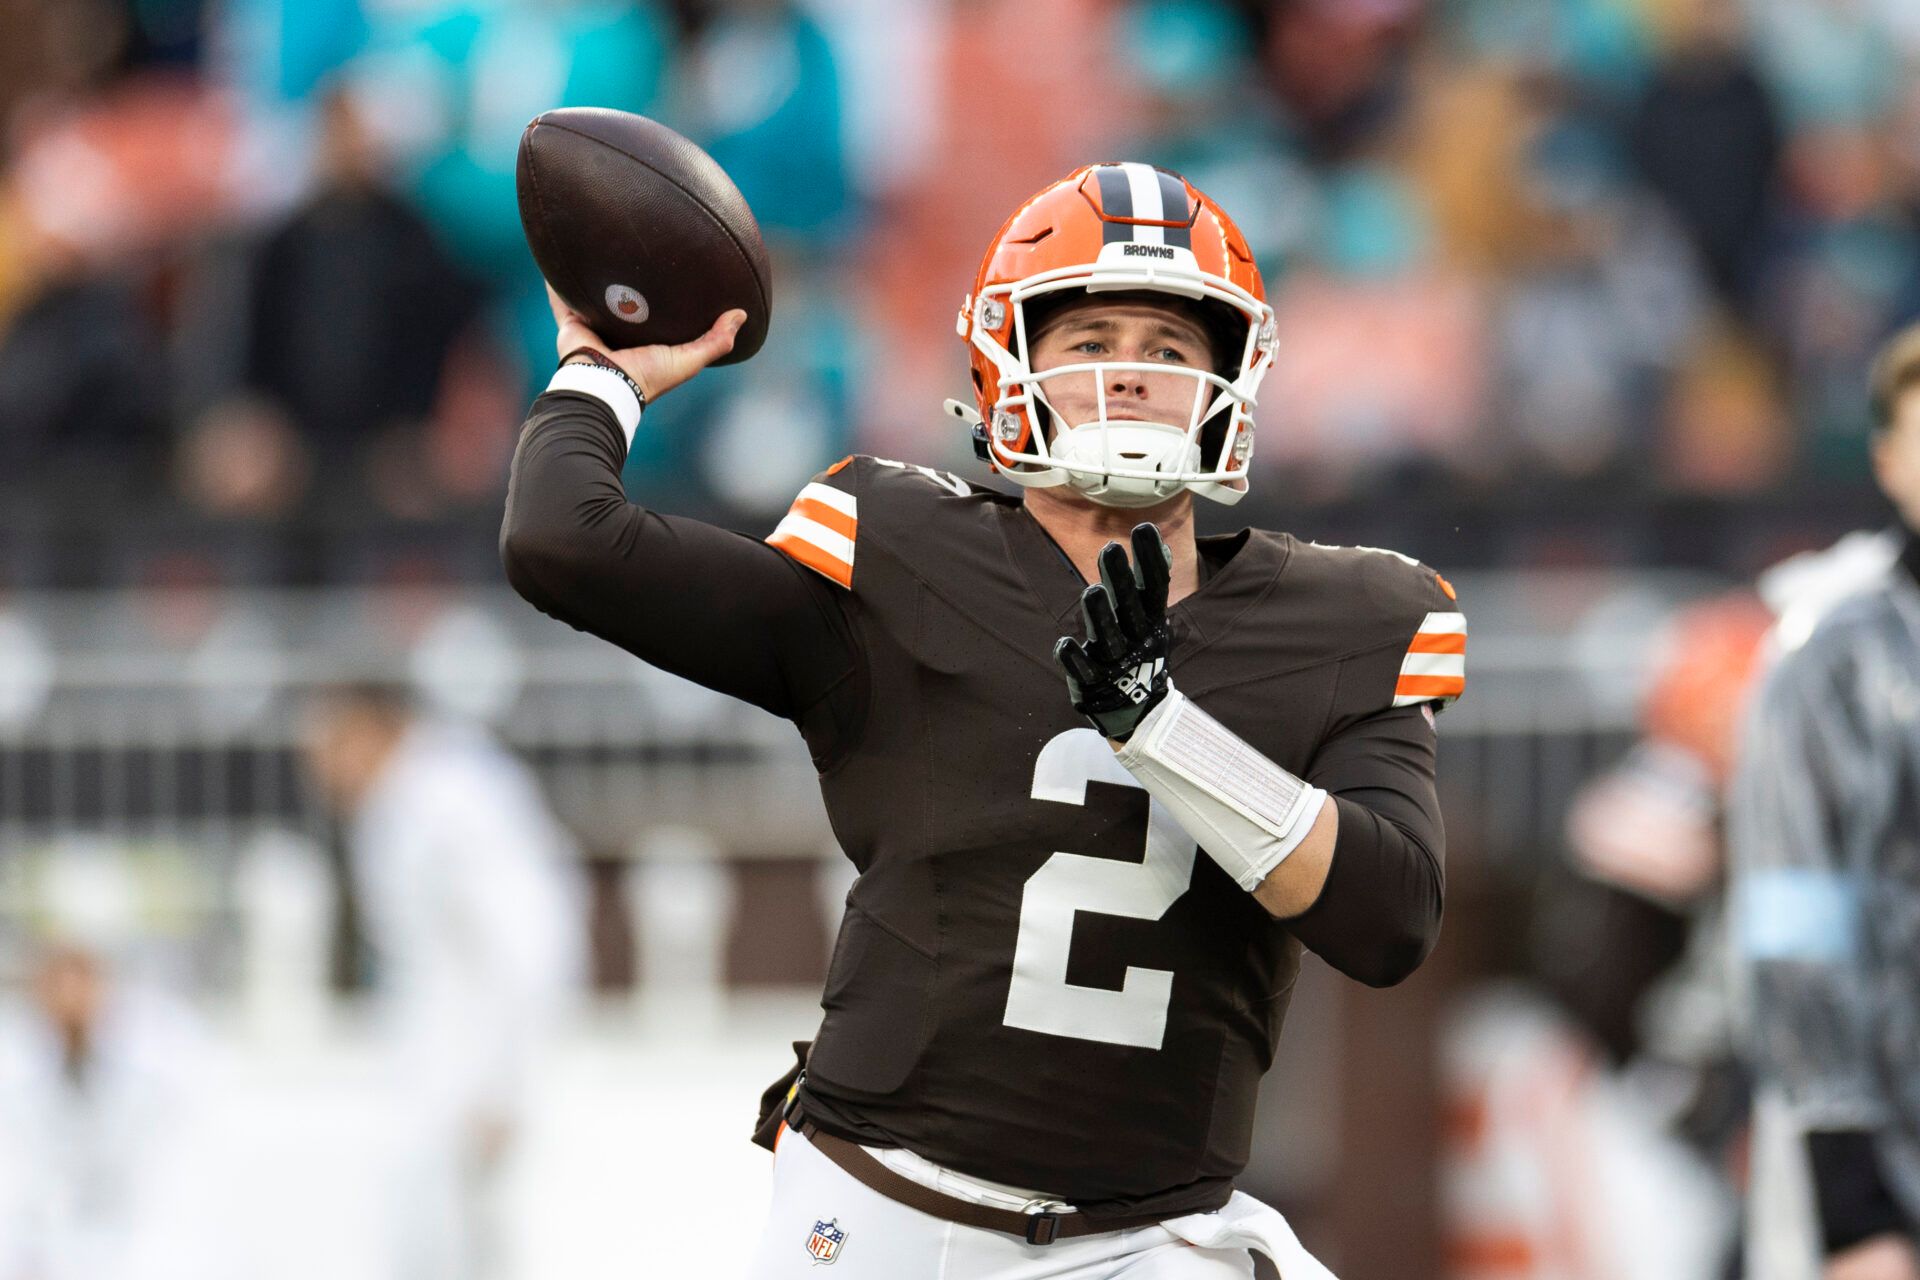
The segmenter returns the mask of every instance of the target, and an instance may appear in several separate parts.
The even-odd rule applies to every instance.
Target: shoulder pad
[[[916,518],[909,512],[925,510],[917,504],[932,496],[968,497],[974,492],[967,482],[952,474],[932,468],[862,455],[850,455],[812,477],[766,542],[848,590],[853,587],[858,541],[859,508],[864,501],[884,529],[889,512],[895,512],[894,521]],[[898,512],[903,503],[911,510]]]
[[[1391,699],[1393,708],[1432,703],[1443,709],[1464,692],[1467,623],[1452,585],[1438,572],[1411,557],[1378,547],[1329,547],[1315,543],[1316,548],[1351,555],[1354,570],[1366,583],[1365,595],[1380,612],[1380,622],[1406,639]]]

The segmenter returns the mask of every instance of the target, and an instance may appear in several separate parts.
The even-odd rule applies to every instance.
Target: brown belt
[[[813,1122],[795,1113],[789,1117],[789,1127],[795,1128],[818,1150],[856,1180],[889,1199],[942,1220],[1017,1236],[1034,1245],[1048,1245],[1055,1240],[1132,1229],[1161,1222],[1161,1215],[1091,1221],[1082,1213],[1027,1212],[994,1208],[943,1194],[896,1172],[860,1146],[822,1131]]]

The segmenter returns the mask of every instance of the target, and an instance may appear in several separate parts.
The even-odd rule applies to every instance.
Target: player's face
[[[1889,426],[1873,445],[1873,461],[1876,477],[1882,489],[1898,508],[1903,521],[1909,529],[1920,530],[1920,387],[1913,387],[1903,392],[1895,404],[1895,410]]]
[[[83,1032],[94,1024],[104,999],[105,983],[98,959],[90,953],[76,947],[63,946],[55,948],[42,958],[34,975],[34,993],[43,1015],[58,1027],[69,1032]]]
[[[357,807],[380,772],[400,730],[364,706],[345,699],[321,698],[308,708],[302,728],[302,750],[309,774],[329,803],[346,813]]]
[[[1089,299],[1070,304],[1051,318],[1035,339],[1029,366],[1037,373],[1071,364],[1116,362],[1211,369],[1208,336],[1199,324],[1175,309],[1143,301]],[[1195,410],[1196,380],[1190,376],[1130,368],[1099,374],[1067,374],[1043,383],[1045,398],[1068,427],[1078,427],[1099,417],[1100,389],[1104,384],[1106,416],[1109,420],[1139,420],[1185,426]]]

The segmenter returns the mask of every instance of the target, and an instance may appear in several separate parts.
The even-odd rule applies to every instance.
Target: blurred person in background
[[[1767,0],[1747,7],[1758,63],[1767,76],[1784,130],[1768,226],[1761,240],[1760,314],[1784,372],[1800,437],[1795,482],[1801,486],[1859,473],[1859,437],[1873,426],[1859,390],[1878,349],[1893,331],[1920,314],[1920,245],[1911,182],[1912,116],[1901,101],[1912,85],[1912,24],[1889,20],[1910,5],[1840,4],[1824,0]]]
[[[1659,54],[1635,103],[1624,135],[1640,177],[1666,204],[1690,238],[1710,284],[1724,302],[1745,317],[1750,311],[1759,279],[1782,139],[1778,111],[1751,49],[1741,0],[1689,0],[1664,7],[1654,31],[1660,40]]]
[[[486,337],[486,296],[478,281],[451,260],[426,220],[392,188],[378,139],[361,118],[366,106],[336,85],[322,95],[318,186],[310,196],[259,240],[246,258],[244,295],[228,313],[206,320],[220,331],[206,336],[236,354],[238,384],[202,413],[182,443],[182,482],[198,506],[221,515],[285,516],[311,488],[315,507],[332,512],[365,509],[370,502],[388,515],[428,515],[480,486],[490,492],[504,463],[518,380],[498,375],[499,358]],[[449,476],[439,453],[455,453],[466,469]],[[455,436],[438,452],[432,446],[438,436]]]
[[[142,980],[126,961],[134,926],[127,877],[105,857],[76,847],[55,850],[51,878],[80,890],[53,894],[82,900],[54,908],[49,924],[27,947],[27,987],[20,996],[0,999],[0,1280],[182,1280],[231,1275],[220,1267],[224,1202],[205,1154],[215,1056],[205,1029],[189,1008],[154,982]]]
[[[1814,1199],[1816,1244],[1825,1280],[1916,1280],[1920,1272],[1920,972],[1920,662],[1920,328],[1908,328],[1882,348],[1870,378],[1874,477],[1897,510],[1902,531],[1899,555],[1807,628],[1786,635],[1745,731],[1729,823],[1735,867],[1732,939],[1749,1002],[1747,1035],[1760,1084],[1779,1099],[1793,1132],[1802,1135]],[[1807,1273],[1791,1258],[1761,1255],[1753,1280],[1798,1280]]]
[[[1318,2],[1282,4],[1235,0],[1235,6],[1251,27],[1252,39],[1272,91],[1279,97],[1305,146],[1322,158],[1340,157],[1369,145],[1378,126],[1393,113],[1403,92],[1419,27],[1434,5],[1428,0],[1390,0],[1362,5]]]
[[[425,219],[452,260],[485,286],[492,301],[490,312],[520,401],[539,386],[550,335],[543,283],[525,251],[514,187],[516,144],[527,122],[547,108],[575,105],[660,114],[679,50],[662,4],[649,0],[439,0],[374,4],[353,3],[361,22],[357,46],[337,75],[392,166],[393,181]],[[744,96],[761,71],[742,72],[735,89]],[[515,406],[505,425],[504,447],[510,451]],[[496,492],[500,473],[494,470],[489,480]]]
[[[103,523],[113,510],[144,509],[159,495],[153,480],[165,463],[171,433],[161,332],[135,266],[118,255],[106,261],[64,233],[61,212],[44,208],[25,177],[15,174],[0,183],[0,240],[5,247],[4,289],[0,289],[0,442],[10,462],[0,477],[0,492],[12,513],[82,515]]]
[[[374,958],[382,1032],[393,1059],[391,1258],[394,1280],[469,1280],[498,1272],[505,1246],[497,1203],[505,1162],[528,1121],[529,1085],[541,1049],[550,1042],[583,975],[585,917],[572,840],[552,816],[528,768],[480,731],[418,714],[398,688],[364,684],[317,694],[307,716],[304,748],[310,775],[346,825],[347,846],[364,930]]]
[[[1705,292],[1694,255],[1664,207],[1631,181],[1618,141],[1598,114],[1580,109],[1566,85],[1533,86],[1523,93],[1524,139],[1515,174],[1522,214],[1495,310],[1494,388],[1489,411],[1528,459],[1514,475],[1616,476],[1616,490],[1643,481],[1654,407],[1703,319]]]
[[[1666,1108],[1672,1129],[1725,1172],[1747,1096],[1734,1048],[1725,994],[1723,892],[1726,884],[1725,807],[1741,720],[1750,697],[1774,615],[1752,592],[1739,589],[1688,606],[1676,613],[1663,639],[1661,659],[1641,708],[1642,737],[1619,763],[1583,788],[1568,813],[1568,840],[1574,875],[1543,913],[1537,948],[1550,986],[1599,1043],[1613,1064],[1633,1067]]]
[[[57,575],[90,576],[137,540],[124,534],[131,524],[148,534],[176,510],[167,480],[183,366],[222,358],[219,349],[199,349],[184,363],[174,345],[181,260],[200,239],[223,225],[236,209],[229,167],[241,126],[233,105],[196,78],[170,70],[127,77],[87,94],[53,95],[21,108],[7,122],[8,152],[0,183],[0,436],[15,462],[0,480],[11,525],[32,528],[36,560]],[[20,33],[57,44],[60,22],[46,25]],[[170,5],[161,4],[144,16],[165,22]]]
[[[1641,708],[1642,737],[1619,763],[1586,784],[1569,810],[1567,865],[1550,867],[1534,890],[1527,967],[1530,981],[1484,989],[1465,1004],[1448,1035],[1449,1138],[1444,1175],[1451,1280],[1497,1275],[1562,1280],[1712,1280],[1737,1262],[1733,1191],[1739,1183],[1748,1089],[1736,1055],[1725,988],[1722,810],[1738,725],[1772,615],[1751,593],[1738,591],[1689,606],[1672,619],[1659,666]]]

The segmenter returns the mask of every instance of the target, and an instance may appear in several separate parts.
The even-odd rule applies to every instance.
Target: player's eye
[[[1080,354],[1095,355],[1103,353],[1106,349],[1103,343],[1094,339],[1085,339],[1075,345],[1073,350]]]
[[[1172,346],[1166,346],[1157,350],[1154,354],[1156,358],[1176,363],[1187,364],[1194,362],[1184,349]]]

